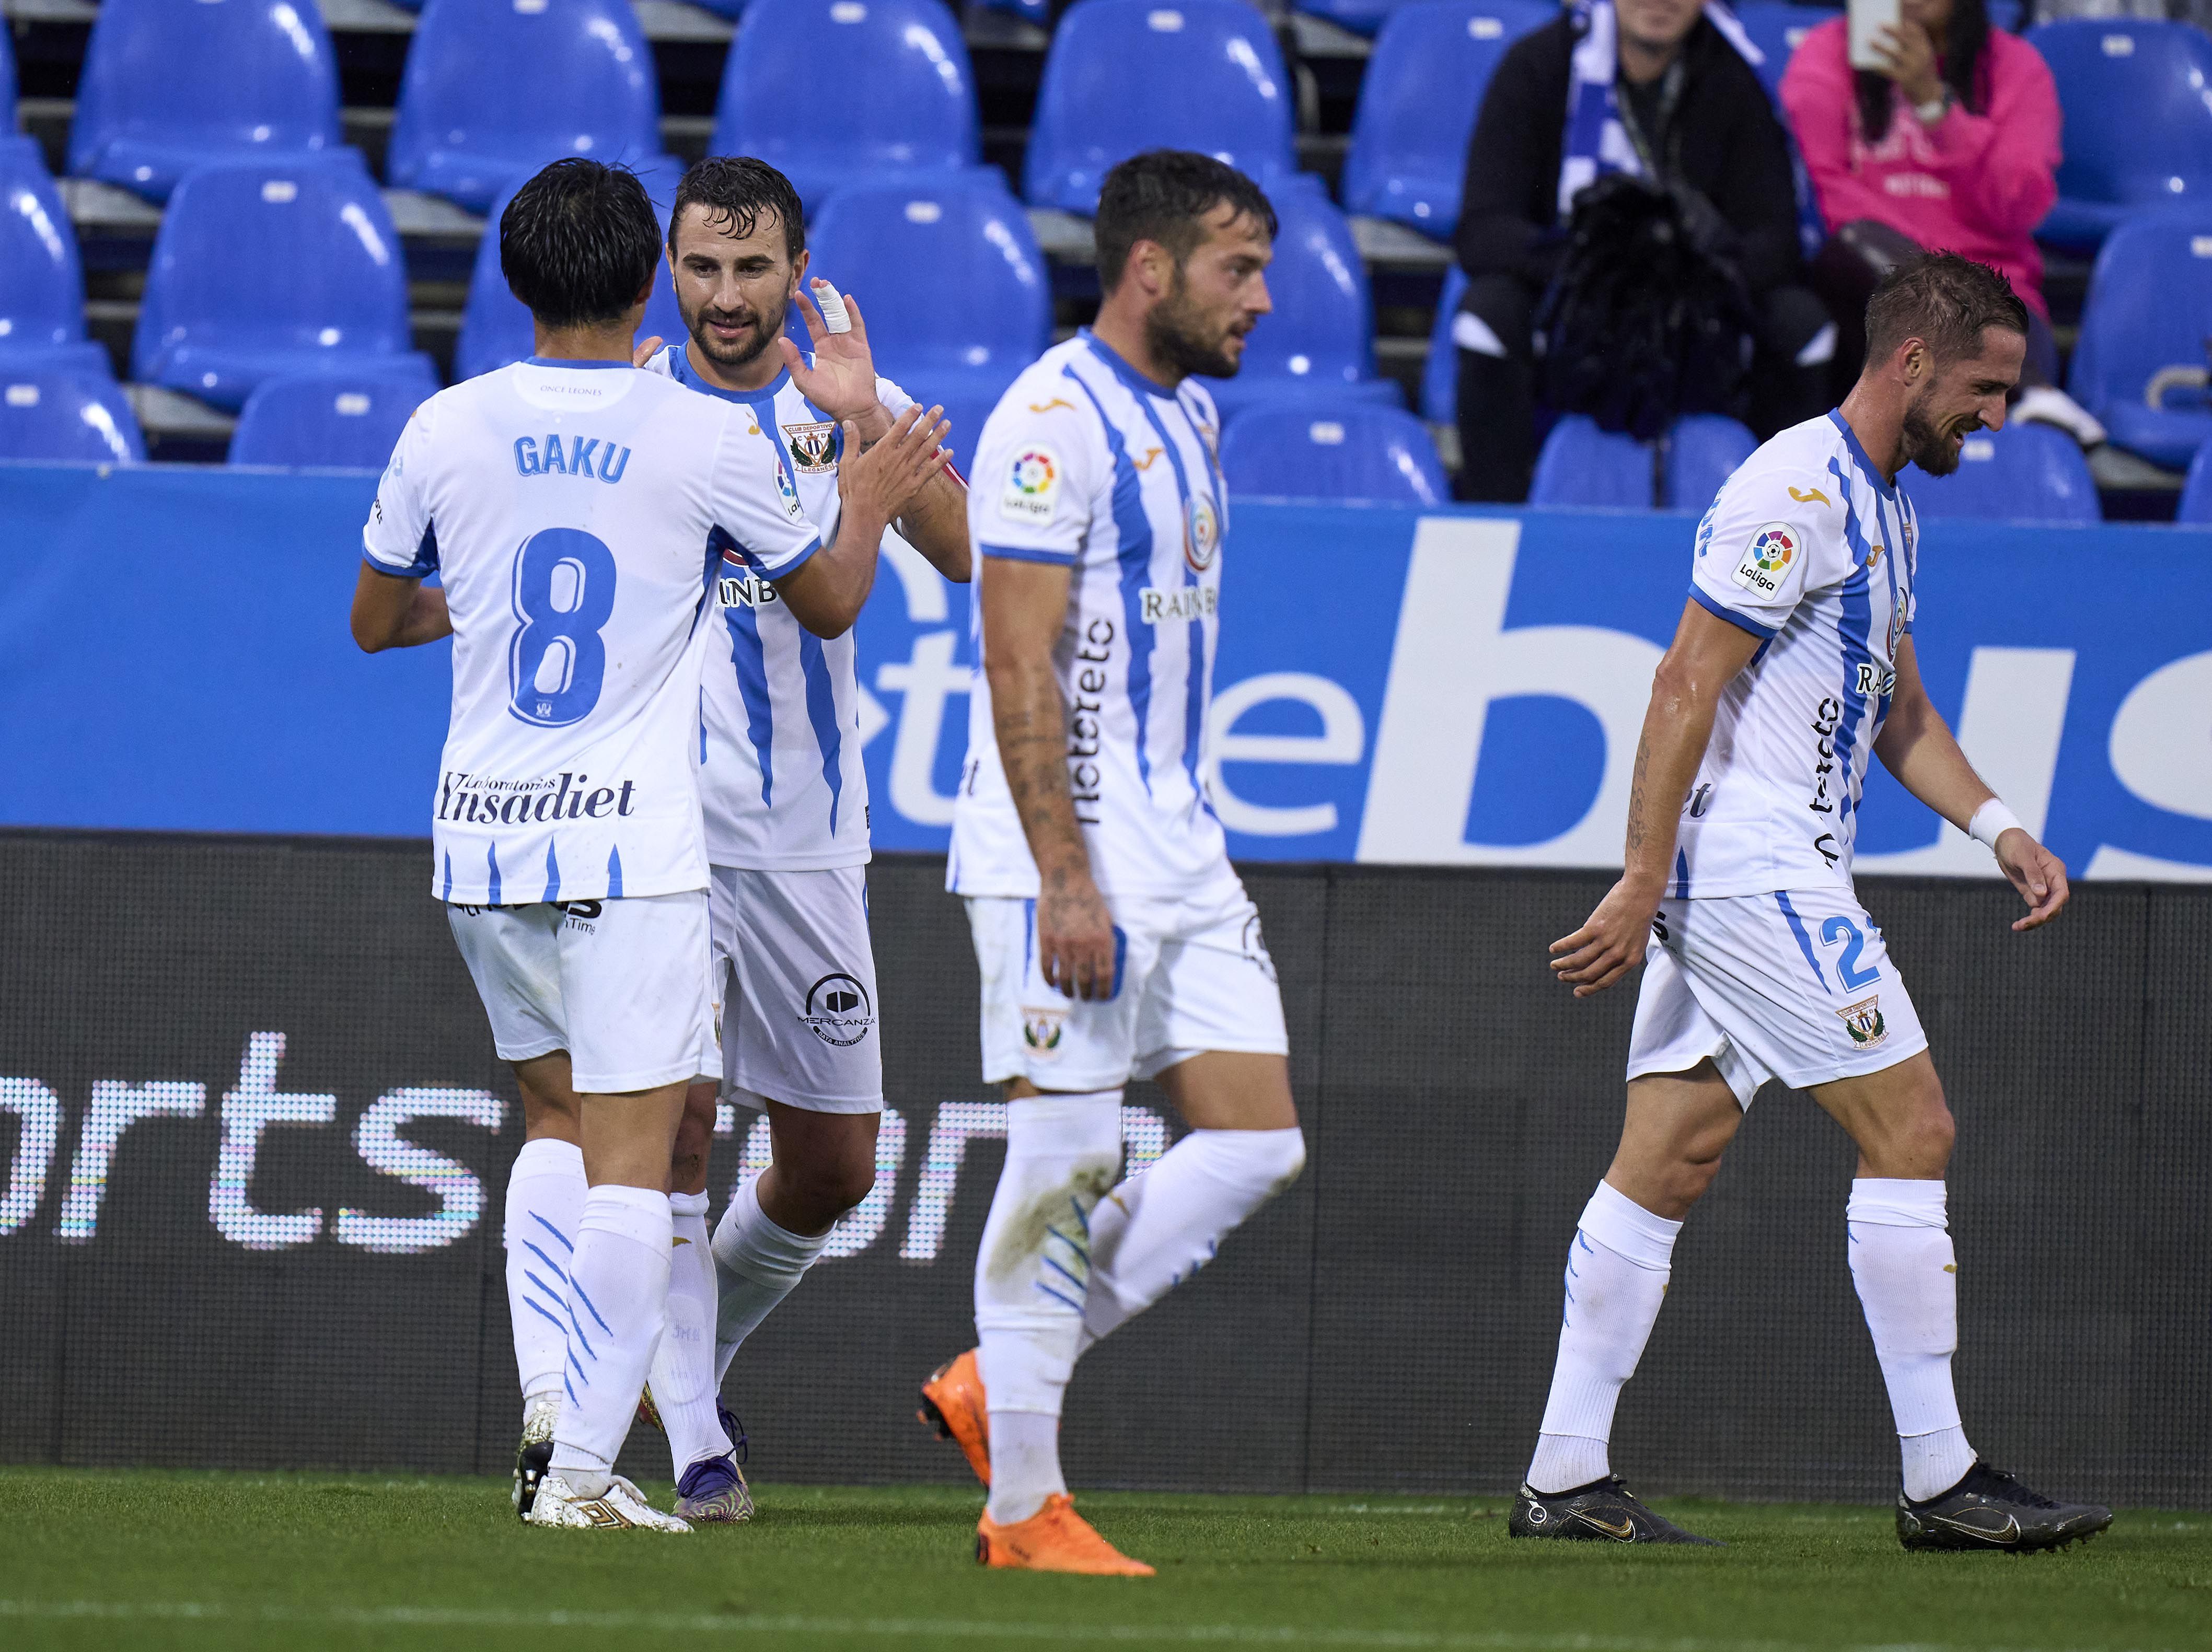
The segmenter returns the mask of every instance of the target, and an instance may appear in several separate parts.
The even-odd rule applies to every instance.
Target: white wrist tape
[[[1994,853],[1998,838],[2008,829],[2021,827],[2021,823],[2001,799],[1992,797],[1979,807],[1971,819],[1968,829],[1970,835],[1987,847]]]
[[[830,282],[818,276],[813,278],[811,284],[814,301],[821,314],[827,331],[831,335],[844,334],[851,330],[850,318],[842,296]]]

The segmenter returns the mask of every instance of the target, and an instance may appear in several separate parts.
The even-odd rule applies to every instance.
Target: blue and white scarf
[[[1570,220],[1574,197],[1601,175],[1613,172],[1647,176],[1646,166],[1621,118],[1617,87],[1617,24],[1612,0],[1571,0],[1569,9],[1580,37],[1571,57],[1560,171],[1556,199],[1560,222]],[[1704,15],[1755,72],[1765,64],[1765,54],[1749,38],[1725,0],[1705,0]],[[1821,244],[1821,225],[1793,139],[1790,148],[1799,213],[1801,240],[1808,258]],[[1776,112],[1788,131],[1786,118],[1778,106]]]

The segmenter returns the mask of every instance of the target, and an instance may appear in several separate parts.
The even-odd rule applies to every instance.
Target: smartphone
[[[1886,64],[1875,49],[1875,44],[1884,29],[1895,27],[1900,21],[1899,0],[1848,0],[1849,62],[1854,70],[1881,70]]]

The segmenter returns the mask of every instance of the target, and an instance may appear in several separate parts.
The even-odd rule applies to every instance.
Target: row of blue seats
[[[628,0],[430,0],[411,44],[387,157],[387,180],[483,211],[511,185],[558,154],[580,153],[665,168],[653,58]],[[711,152],[762,155],[789,173],[811,210],[843,184],[870,173],[959,172],[981,164],[973,74],[958,25],[940,0],[752,0],[726,66]],[[244,153],[334,149],[341,143],[335,58],[317,10],[283,0],[106,0],[87,51],[70,147],[70,169],[164,200],[191,166]],[[1218,154],[1267,182],[1296,171],[1292,97],[1281,52],[1262,15],[1242,0],[1082,0],[1060,23],[1043,72],[1023,179],[1030,203],[1090,214],[1105,172],[1139,149],[1165,144]],[[2212,38],[2186,24],[2076,20],[2038,27],[2029,36],[2051,64],[2068,116],[2067,153],[2051,234],[2090,246],[2128,210],[2212,191]],[[1390,9],[1364,81],[1344,183],[1346,206],[1448,236],[1456,221],[1468,143],[1483,86],[1510,42],[1557,15],[1550,0],[1410,0]],[[1810,12],[1773,0],[1753,0],[1741,14],[1776,81]]]

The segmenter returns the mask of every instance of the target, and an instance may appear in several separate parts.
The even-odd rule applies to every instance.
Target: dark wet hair
[[[1112,168],[1105,179],[1094,227],[1101,290],[1110,293],[1119,283],[1135,242],[1149,239],[1167,249],[1180,265],[1205,238],[1204,218],[1224,203],[1263,224],[1271,240],[1279,230],[1278,218],[1266,194],[1251,178],[1212,156],[1188,151],[1158,149],[1138,155]]]
[[[1869,303],[1866,316],[1867,361],[1871,365],[1886,360],[1907,338],[1924,339],[1940,365],[1979,354],[1984,330],[1994,325],[2026,336],[2029,330],[2028,309],[2003,276],[1990,266],[1954,252],[1932,251],[1908,259],[1892,269],[1881,281]]]
[[[501,214],[499,226],[500,269],[510,288],[543,326],[552,329],[606,325],[621,319],[652,280],[659,256],[659,223],[643,185],[630,171],[581,157],[555,161],[519,187]]]
[[[709,226],[739,237],[751,234],[766,213],[780,221],[789,259],[794,264],[805,247],[803,208],[796,191],[786,175],[764,161],[749,156],[707,158],[690,167],[679,184],[669,222],[668,244],[672,255],[675,251],[677,228],[688,205],[702,205]]]

